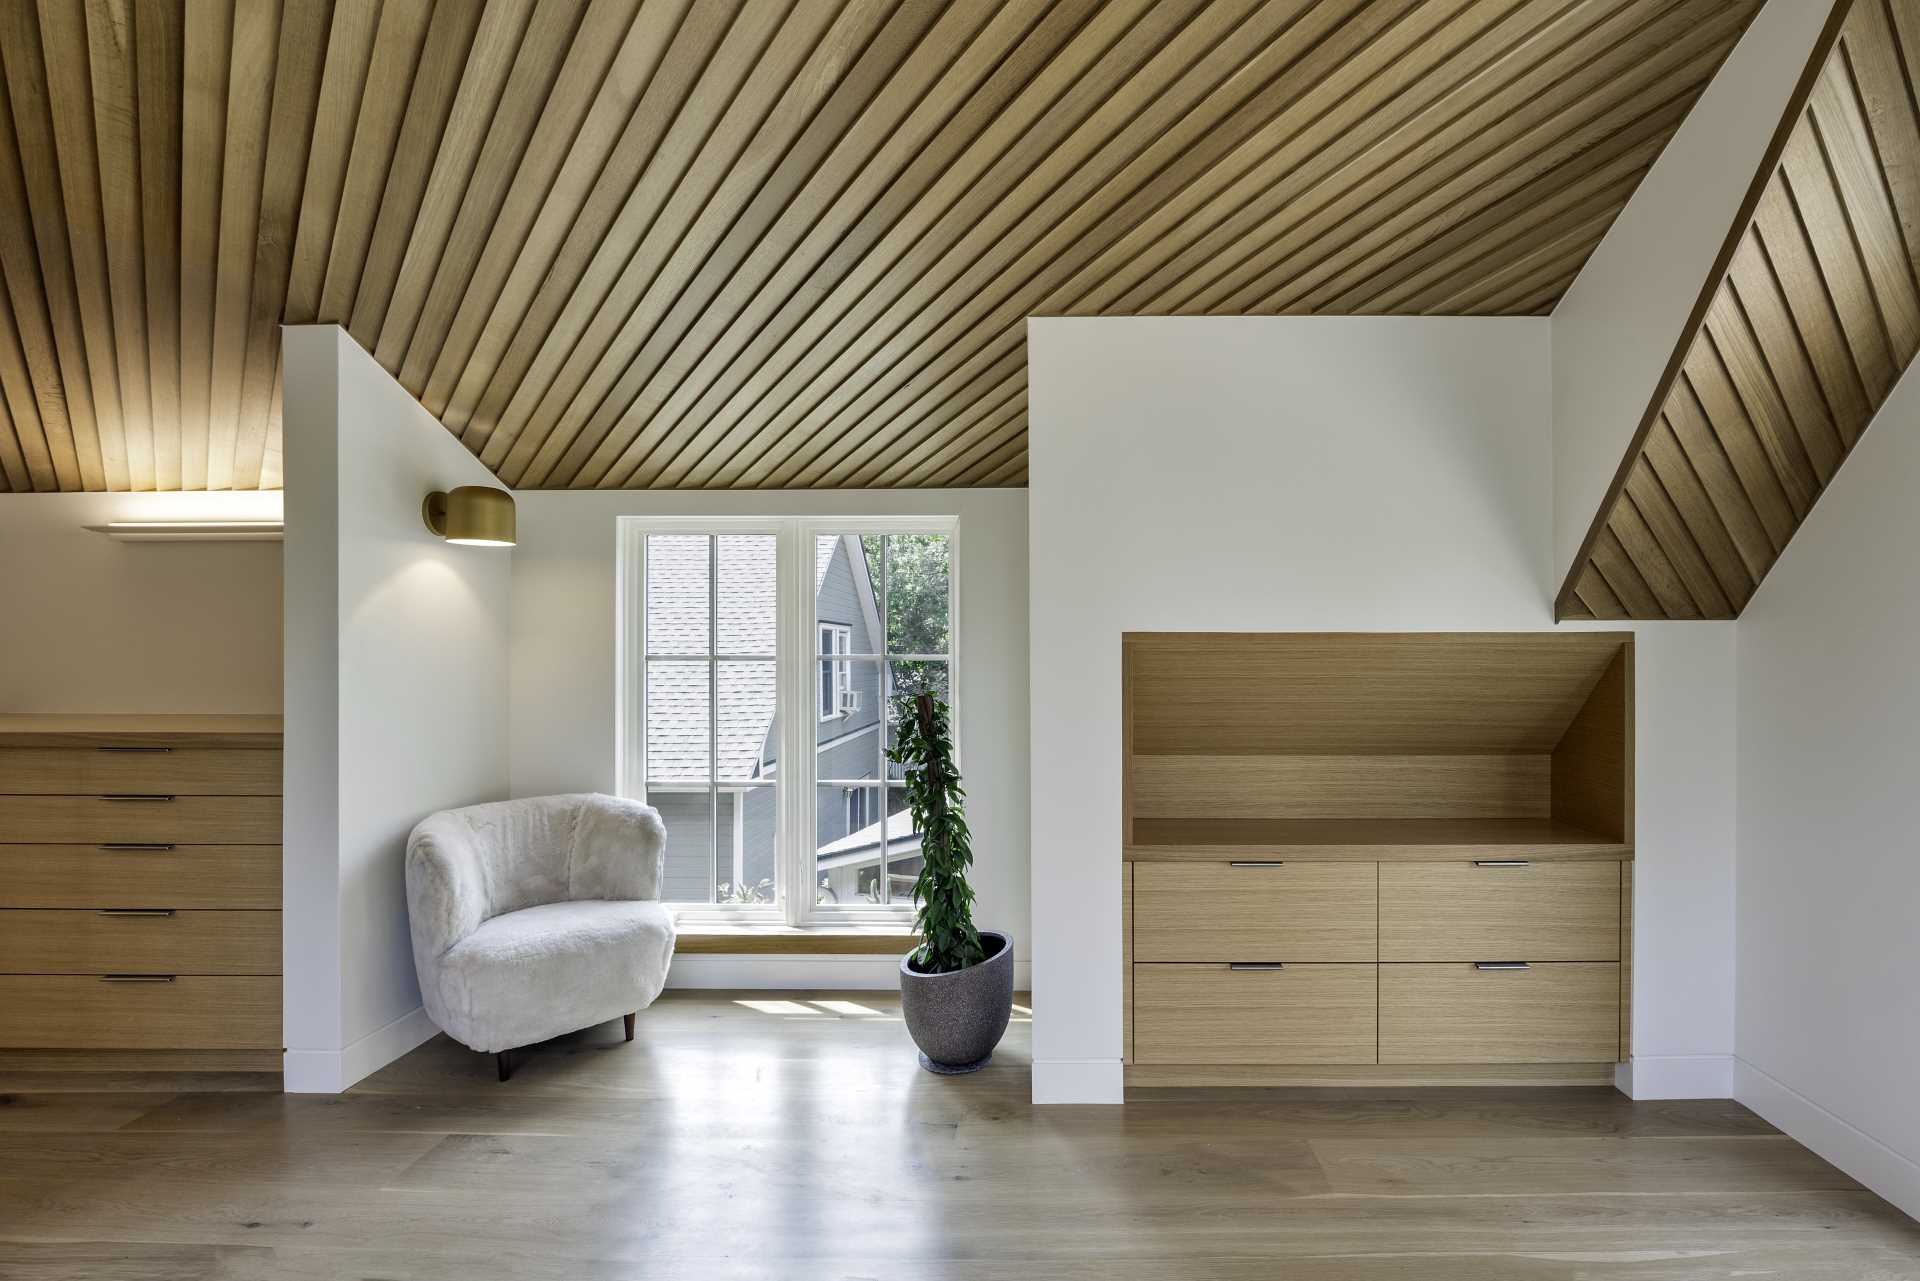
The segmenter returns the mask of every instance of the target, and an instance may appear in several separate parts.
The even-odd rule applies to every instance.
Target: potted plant
[[[914,827],[920,835],[922,865],[913,890],[917,911],[915,925],[923,943],[900,963],[902,1006],[907,1029],[919,1048],[922,1067],[941,1075],[969,1073],[987,1065],[1010,1020],[1014,983],[1011,939],[1003,933],[977,931],[972,920],[973,891],[966,880],[972,856],[963,807],[964,792],[954,762],[947,705],[927,693],[898,700],[898,738],[888,757],[906,769],[905,791]]]

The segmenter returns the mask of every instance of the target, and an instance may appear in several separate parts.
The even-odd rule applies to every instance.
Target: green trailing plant
[[[897,699],[898,743],[888,752],[889,760],[905,768],[905,791],[915,830],[920,834],[922,865],[912,891],[917,909],[915,928],[924,940],[910,962],[921,973],[945,973],[963,969],[986,960],[985,948],[971,918],[974,893],[966,878],[972,861],[970,835],[963,812],[964,792],[955,764],[947,705],[929,693]]]

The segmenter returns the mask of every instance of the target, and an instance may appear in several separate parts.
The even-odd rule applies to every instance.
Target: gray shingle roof
[[[672,656],[705,656],[709,651],[709,555],[708,535],[655,535],[647,537],[645,606],[647,703],[646,768],[648,783],[704,783],[708,777],[708,671],[705,662],[659,661]],[[775,647],[776,587],[776,538],[771,534],[718,535],[718,652],[725,654],[773,654]],[[769,662],[720,664],[716,677],[718,712],[717,756],[721,780],[759,779],[776,755],[777,745],[769,741],[777,700],[775,664]],[[838,537],[827,535],[816,538],[815,589],[824,582]]]

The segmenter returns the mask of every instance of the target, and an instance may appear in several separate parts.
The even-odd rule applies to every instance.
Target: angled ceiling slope
[[[1920,0],[1855,0],[1837,6],[1630,449],[1556,603],[1559,618],[1650,619],[1732,618],[1738,615],[1920,348],[1920,111],[1913,94],[1920,67]]]
[[[10,489],[270,487],[279,483],[276,324],[338,321],[504,481],[526,487],[910,486],[1023,484],[1026,466],[1024,318],[1032,314],[1539,313],[1556,302],[1757,8],[1754,0],[590,0],[21,0],[0,5],[0,477]]]

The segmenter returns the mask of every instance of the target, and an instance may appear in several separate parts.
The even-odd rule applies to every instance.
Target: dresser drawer
[[[1263,970],[1234,970],[1223,964],[1138,964],[1134,965],[1134,1062],[1142,1064],[1345,1064],[1377,1061],[1377,966],[1370,964],[1303,964]]]
[[[64,975],[40,976],[0,975],[0,1045],[15,1048],[121,1049],[255,1049],[282,1046],[280,977],[178,977],[169,982],[115,982],[96,977]]]
[[[87,908],[159,906],[208,909],[277,909],[281,908],[281,847],[277,845],[190,845],[114,848],[91,845],[0,845],[0,908]]]
[[[1613,963],[1550,963],[1519,970],[1491,970],[1456,964],[1384,964],[1379,967],[1380,1062],[1405,1064],[1615,1062],[1619,1051],[1620,966]]]
[[[281,838],[281,799],[276,796],[223,796],[161,795],[119,799],[102,796],[0,796],[0,843],[85,843],[278,844]]]
[[[1379,907],[1380,959],[1384,962],[1515,960],[1538,961],[1611,961],[1620,959],[1620,868],[1617,862],[1541,862],[1520,866],[1479,865],[1463,862],[1383,864],[1380,869]]]
[[[274,975],[281,970],[280,915],[277,911],[208,911],[148,908],[94,910],[10,910],[0,914],[0,974],[75,974]]]
[[[1134,863],[1134,958],[1142,962],[1296,961],[1315,962],[1372,962],[1376,957],[1378,867],[1374,864],[1293,862],[1237,866],[1227,863]]]
[[[125,748],[0,748],[0,794],[55,794],[154,793],[224,795],[279,795],[282,790],[282,757],[280,751],[206,748],[131,749]]]

